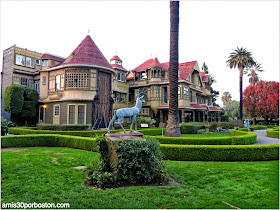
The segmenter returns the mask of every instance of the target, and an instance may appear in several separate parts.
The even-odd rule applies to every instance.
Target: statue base
[[[109,155],[111,162],[117,162],[118,159],[116,149],[119,143],[126,140],[137,141],[144,141],[146,140],[144,134],[143,134],[136,131],[135,132],[119,133],[108,133],[105,135],[108,147],[109,153]]]

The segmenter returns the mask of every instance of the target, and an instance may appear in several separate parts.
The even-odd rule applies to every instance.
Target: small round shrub
[[[7,134],[8,130],[8,125],[7,120],[3,117],[1,115],[1,136],[5,136]]]
[[[193,125],[184,123],[182,123],[181,126],[181,133],[184,134],[197,134],[197,127]]]

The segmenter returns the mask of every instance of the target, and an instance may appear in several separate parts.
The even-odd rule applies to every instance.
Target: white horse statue
[[[145,100],[143,99],[145,95],[139,96],[139,98],[137,94],[136,95],[137,97],[136,104],[134,107],[128,108],[122,108],[114,111],[114,113],[113,117],[110,122],[108,128],[108,133],[110,133],[110,129],[114,121],[118,118],[118,123],[123,130],[125,134],[126,132],[122,125],[123,119],[125,117],[133,117],[132,120],[132,122],[130,128],[131,133],[132,131],[133,124],[135,121],[135,131],[137,131],[137,125],[136,118],[139,113],[140,112],[142,107],[142,103],[145,103]]]

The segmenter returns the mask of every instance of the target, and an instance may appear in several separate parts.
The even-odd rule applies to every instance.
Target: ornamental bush
[[[250,126],[251,131],[258,130],[263,130],[267,129],[267,126],[257,125],[254,125]]]
[[[152,119],[149,117],[140,116],[136,118],[137,123],[137,127],[140,128],[140,125],[143,124],[147,124],[150,126],[148,127],[153,127],[153,126],[156,122],[156,120]]]
[[[279,138],[279,129],[277,130],[267,130],[267,136],[270,137],[275,138]]]
[[[163,162],[159,144],[156,140],[148,138],[146,141],[132,141],[126,140],[119,143],[117,150],[118,160],[116,164],[111,163],[109,159],[108,148],[106,140],[104,137],[100,137],[97,141],[99,148],[100,155],[101,153],[99,164],[88,168],[89,173],[87,179],[88,184],[96,186],[103,189],[110,187],[116,187],[125,184],[150,183],[159,183],[164,181],[167,177],[167,171]]]
[[[12,114],[13,114],[17,115],[21,113],[24,102],[24,88],[20,85],[16,84],[12,84],[7,87],[4,94],[4,110]]]
[[[184,134],[197,134],[197,127],[193,125],[186,123],[182,123],[181,126],[181,133]]]

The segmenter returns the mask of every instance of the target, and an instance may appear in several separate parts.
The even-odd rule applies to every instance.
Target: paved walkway
[[[258,145],[273,144],[279,144],[279,139],[275,138],[267,137],[266,130],[256,130],[251,132],[257,134],[257,140],[255,144],[253,145]]]

